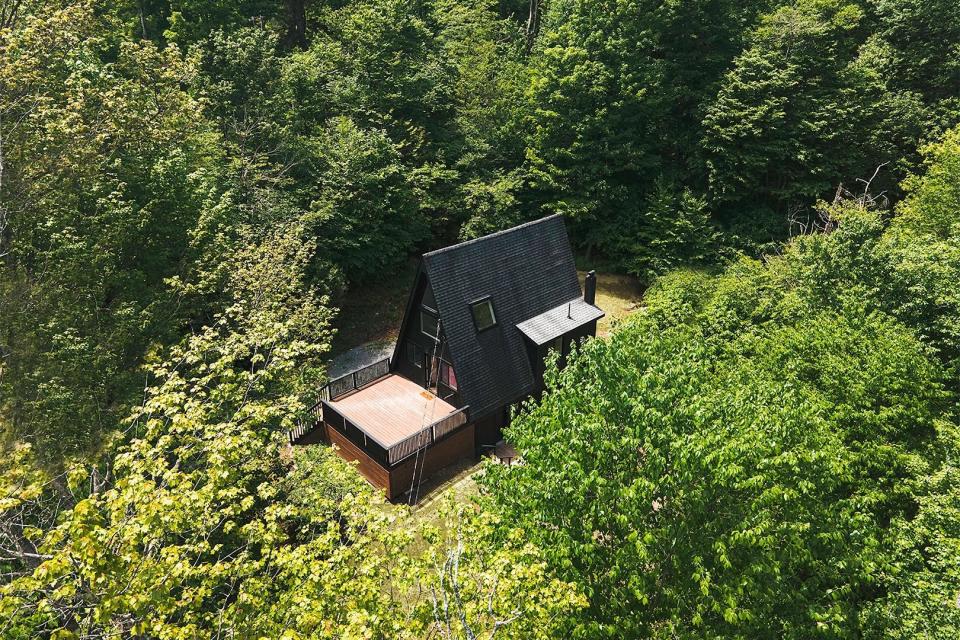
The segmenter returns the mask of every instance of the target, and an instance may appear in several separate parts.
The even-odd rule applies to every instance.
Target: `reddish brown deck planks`
[[[455,407],[431,394],[415,383],[399,375],[390,374],[358,390],[330,403],[334,409],[377,441],[383,448],[388,448],[416,433],[433,422],[455,411]]]

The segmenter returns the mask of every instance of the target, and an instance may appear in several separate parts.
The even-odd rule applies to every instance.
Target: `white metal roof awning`
[[[600,319],[605,315],[603,311],[578,297],[543,313],[528,319],[516,325],[523,334],[535,344],[539,346],[544,344],[590,322]]]

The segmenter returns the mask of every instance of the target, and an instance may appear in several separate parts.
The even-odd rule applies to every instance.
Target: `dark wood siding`
[[[408,316],[398,338],[398,350],[399,356],[396,369],[404,376],[422,386],[426,385],[426,372],[424,366],[422,354],[433,353],[435,346],[433,341],[422,333],[420,327],[420,314],[425,298],[432,300],[433,296],[426,277],[422,272],[416,283]],[[417,358],[410,358],[415,346],[418,350]]]
[[[394,500],[405,492],[410,490],[415,462],[417,466],[417,473],[420,477],[420,465],[423,464],[422,479],[426,479],[441,469],[461,459],[475,456],[474,442],[475,438],[475,431],[473,423],[468,425],[426,449],[425,457],[417,461],[415,456],[408,458],[389,471],[390,485],[386,488],[388,498]]]
[[[416,282],[408,317],[405,321],[398,339],[398,358],[394,369],[405,377],[426,388],[428,371],[424,359],[434,354],[437,349],[434,340],[420,332],[420,311],[424,305],[435,309],[436,303],[427,277],[422,272]],[[458,408],[462,406],[461,394],[441,384],[438,396]],[[448,363],[452,362],[445,335],[441,333],[439,357]],[[416,357],[410,358],[414,351]]]
[[[329,442],[337,447],[339,455],[349,462],[358,462],[357,467],[361,474],[376,487],[386,489],[389,485],[389,479],[387,470],[375,461],[370,456],[331,425],[327,425],[327,435]]]
[[[331,425],[325,425],[325,439],[331,444],[336,446],[338,454],[349,462],[356,462],[358,471],[374,486],[383,490],[392,501],[410,489],[415,465],[419,477],[422,464],[422,480],[427,478],[441,469],[461,459],[475,456],[475,430],[473,424],[469,424],[426,449],[419,459],[415,456],[410,457],[391,468],[385,468]]]

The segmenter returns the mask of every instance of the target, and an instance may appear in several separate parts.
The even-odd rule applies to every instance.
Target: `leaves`
[[[906,637],[915,634],[951,638],[960,614],[953,601],[960,586],[960,572],[948,557],[957,540],[955,468],[955,342],[947,330],[957,318],[951,292],[958,277],[948,230],[931,233],[922,216],[952,171],[950,137],[931,156],[944,159],[931,167],[930,179],[916,178],[917,195],[902,206],[903,216],[886,229],[879,214],[852,203],[831,209],[835,232],[798,238],[780,255],[761,263],[744,258],[716,277],[682,271],[662,280],[646,299],[648,307],[607,340],[592,340],[564,370],[548,372],[547,390],[539,402],[529,402],[506,434],[523,454],[524,465],[488,470],[489,507],[538,546],[560,578],[576,583],[589,598],[589,606],[577,619],[577,633],[589,638],[608,632],[640,637],[809,637],[811,628],[826,636]]]

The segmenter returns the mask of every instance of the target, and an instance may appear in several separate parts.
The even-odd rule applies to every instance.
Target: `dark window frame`
[[[425,305],[421,305],[419,312],[420,315],[419,320],[419,325],[420,333],[428,337],[432,340],[436,342],[438,338],[440,319],[438,312]],[[433,334],[428,333],[424,328],[423,317],[424,319],[424,314],[428,315],[436,320],[437,328],[436,332]]]
[[[468,303],[475,328],[478,333],[494,328],[498,326],[497,313],[493,304],[491,295],[487,295],[474,300]],[[474,309],[474,307],[483,303],[488,303],[492,320],[491,324],[482,328],[478,325],[477,315]]]
[[[423,369],[423,364],[425,352],[422,346],[411,340],[407,340],[407,362],[419,369]]]
[[[458,379],[457,381],[455,370],[451,363],[441,358],[439,360],[438,377],[438,381],[453,391],[458,391]],[[451,378],[450,373],[452,373],[453,384],[450,383]]]

